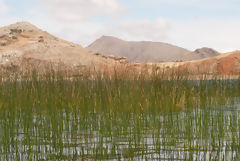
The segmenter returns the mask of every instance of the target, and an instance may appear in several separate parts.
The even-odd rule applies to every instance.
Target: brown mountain
[[[164,43],[158,42],[149,42],[145,41],[139,42],[134,42],[124,41],[114,37],[106,36],[104,36],[97,40],[87,47],[89,50],[97,53],[101,53],[111,55],[113,55],[117,57],[126,57],[129,61],[140,62],[163,62],[180,60],[184,55],[191,52],[187,50],[179,47]]]
[[[204,75],[209,76],[224,76],[229,75],[233,76],[234,75],[239,77],[240,73],[240,51],[236,51],[228,53],[227,53],[212,57],[198,60],[182,62],[176,62],[158,63],[154,64],[160,69],[172,71],[175,71],[184,75],[196,76],[200,76]]]
[[[198,75],[204,74],[217,75],[239,75],[240,73],[240,51],[236,51],[234,52],[226,53],[221,55],[205,59],[187,62],[184,63],[179,65],[178,68],[180,70],[184,72],[187,72],[191,74]]]
[[[180,47],[164,43],[158,42],[146,42],[148,41],[136,42],[124,41],[120,39],[114,37],[108,36],[103,36],[97,40],[87,47],[87,49],[96,53],[102,53],[108,55],[112,55],[118,57],[126,57],[129,61],[138,62],[167,62],[184,61],[200,59],[218,55],[219,53],[211,49],[207,48],[197,49],[196,51],[192,52],[189,51]]]
[[[118,61],[113,58],[112,59],[104,57],[100,55],[96,55],[90,52],[86,49],[79,45],[63,40],[51,35],[48,33],[39,29],[33,25],[27,22],[22,22],[0,28],[0,65],[1,69],[13,69],[24,72],[22,71],[29,69],[36,69],[40,71],[46,69],[46,66],[50,66],[54,68],[75,69],[83,69],[90,68],[94,70],[102,70],[105,66],[109,67],[122,64],[122,62]]]
[[[196,49],[195,51],[185,54],[182,58],[182,60],[186,61],[197,60],[201,59],[208,58],[220,55],[220,53],[213,49],[204,47],[205,48]]]
[[[159,63],[132,63],[128,62],[123,58],[118,58],[111,56],[105,56],[98,53],[89,52],[89,51],[81,46],[58,38],[46,32],[41,30],[27,22],[22,22],[0,28],[0,74],[4,71],[7,77],[9,77],[9,71],[19,72],[23,72],[34,69],[41,72],[50,68],[56,70],[79,71],[91,71],[108,72],[112,73],[123,70],[132,71],[135,73],[143,70],[146,71],[151,71],[151,68],[155,67],[167,69],[175,69],[194,75],[207,74],[230,75],[236,75],[240,74],[240,51],[219,55],[214,57],[191,61],[183,62]],[[153,48],[157,52],[159,44],[166,47],[165,50],[171,45],[159,43],[147,42],[126,42],[112,38],[118,42],[121,41],[122,48],[129,44],[136,44],[141,49],[135,49],[135,45],[133,45],[132,51],[145,51],[142,53],[147,53],[147,49]],[[218,53],[211,49],[204,48],[196,50],[193,54],[197,54],[197,58],[201,58],[207,56],[212,56]],[[173,50],[168,51],[182,50],[186,52],[185,55],[189,54],[187,50],[177,47]],[[141,48],[142,45],[148,46],[145,49]],[[170,60],[173,56],[165,56]],[[121,50],[121,48],[112,48],[117,49]],[[112,44],[116,44],[113,40]]]

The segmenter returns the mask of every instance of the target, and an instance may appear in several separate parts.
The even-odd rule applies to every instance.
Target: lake
[[[192,160],[240,160],[240,125],[239,81],[226,80],[200,81],[163,81],[159,80],[149,81],[102,80],[94,81],[78,80],[74,81],[56,80],[29,80],[25,81],[11,81],[1,82],[0,91],[0,160],[74,160],[78,161],[85,160]]]

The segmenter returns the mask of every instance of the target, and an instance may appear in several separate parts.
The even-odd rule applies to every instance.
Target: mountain
[[[213,49],[204,47],[205,48],[196,49],[195,51],[185,54],[182,58],[182,60],[187,61],[196,60],[201,59],[208,58],[220,55],[220,53]]]
[[[75,69],[79,70],[83,69],[90,68],[97,71],[102,69],[105,67],[111,67],[117,65],[121,65],[124,61],[115,60],[115,58],[110,59],[106,57],[89,52],[88,50],[77,44],[72,43],[58,38],[46,32],[39,29],[35,26],[27,22],[21,22],[0,28],[0,65],[1,69],[14,69],[19,71],[24,72],[24,70],[30,70],[35,69],[41,71],[46,69],[46,66],[56,69],[62,68],[63,69]]]
[[[101,53],[111,55],[113,55],[117,57],[126,57],[129,61],[140,62],[163,62],[180,60],[184,55],[191,52],[187,50],[179,47],[164,43],[158,42],[146,42],[148,41],[136,42],[124,41],[120,39],[114,37],[108,36],[104,36],[97,40],[87,47],[87,49],[96,53]]]
[[[159,42],[146,42],[148,41],[136,42],[124,41],[120,39],[114,37],[108,36],[103,36],[97,40],[87,47],[87,49],[93,52],[116,56],[117,57],[126,57],[129,61],[138,62],[165,62],[186,61],[195,60],[209,57],[218,55],[219,53],[213,50],[214,49],[207,48],[197,49],[196,51],[192,52],[187,50],[183,48],[168,44]]]
[[[212,75],[238,75],[239,77],[240,71],[240,51],[235,51],[233,52],[222,54],[221,55],[209,58],[198,60],[186,62],[182,62],[182,64],[175,64],[177,70],[182,72],[184,73],[188,73],[191,75],[199,75],[203,74]]]
[[[104,37],[100,39],[99,47],[103,49],[107,49],[104,44],[109,44],[109,51],[116,51],[118,54],[118,50],[135,53],[135,60],[133,56],[131,60],[144,61],[142,60],[152,61],[147,53],[151,55],[151,51],[156,54],[156,58],[162,58],[154,61],[182,60],[181,59],[180,55],[189,59],[199,59],[197,60],[182,62],[158,63],[135,63],[126,61],[122,56],[120,51],[118,56],[119,58],[112,56],[105,56],[100,53],[109,53],[107,52],[90,52],[89,48],[85,49],[80,45],[69,42],[58,38],[46,32],[27,22],[22,22],[0,28],[0,76],[10,76],[11,72],[18,73],[27,73],[30,71],[35,70],[39,72],[44,72],[49,71],[49,69],[56,71],[64,71],[61,73],[68,75],[70,71],[71,75],[80,74],[83,72],[97,72],[111,74],[122,71],[130,75],[129,71],[134,73],[151,72],[151,68],[158,69],[162,69],[166,70],[176,69],[182,73],[194,75],[208,74],[213,75],[240,75],[240,51],[239,51],[218,55],[218,53],[212,49],[206,48],[198,49],[194,52],[190,52],[184,49],[167,44],[150,42],[127,42],[111,37]],[[165,51],[159,55],[162,57],[158,57],[157,51]],[[143,53],[146,54],[142,56],[136,53]],[[209,58],[201,59],[201,58],[212,56]],[[102,41],[101,39],[104,39],[108,41]],[[183,50],[183,54],[179,52]],[[112,47],[116,44],[116,47]]]

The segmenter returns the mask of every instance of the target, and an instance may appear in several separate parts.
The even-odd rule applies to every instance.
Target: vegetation
[[[10,34],[17,33],[19,34],[23,32],[23,30],[21,29],[16,28],[12,28],[11,30],[10,28]]]
[[[240,80],[220,79],[207,80],[203,76],[203,80],[191,80],[187,77],[175,76],[166,78],[162,75],[152,75],[151,79],[140,76],[129,79],[116,75],[111,78],[100,76],[95,79],[88,77],[65,78],[51,74],[39,77],[33,73],[31,78],[21,79],[5,79],[0,82],[0,160],[108,160],[119,160],[124,159],[135,160],[239,160],[240,134],[239,121],[240,113],[238,105],[240,96]]]

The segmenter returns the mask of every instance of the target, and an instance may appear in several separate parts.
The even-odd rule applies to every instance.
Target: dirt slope
[[[174,63],[172,66],[173,69],[174,67],[180,71],[185,72],[183,73],[188,73],[192,75],[199,75],[203,74],[216,75],[240,75],[240,51],[235,51],[233,52],[227,53],[217,56],[209,58],[193,61],[185,62],[178,64]],[[164,65],[167,66],[167,64]]]
[[[14,68],[19,70],[24,67],[27,68],[35,68],[39,70],[44,70],[46,65],[50,65],[56,68],[58,67],[68,68],[73,69],[71,68],[81,69],[90,68],[94,70],[100,70],[106,67],[110,69],[113,66],[117,65],[121,65],[125,61],[115,60],[115,58],[110,58],[104,57],[100,55],[96,55],[90,52],[86,49],[79,45],[66,41],[65,41],[53,36],[46,32],[39,29],[33,25],[27,22],[22,22],[0,28],[0,66],[4,68]]]

